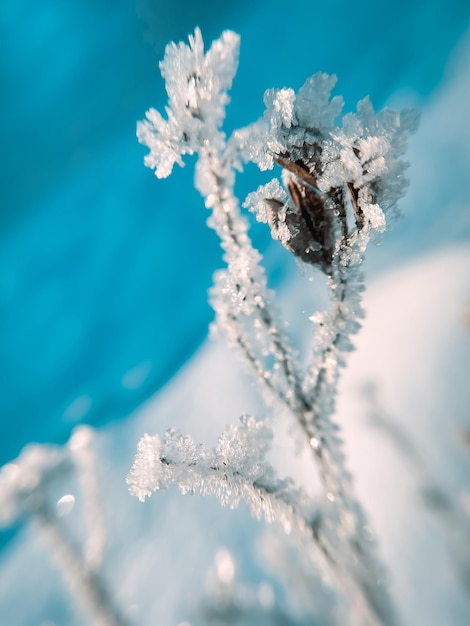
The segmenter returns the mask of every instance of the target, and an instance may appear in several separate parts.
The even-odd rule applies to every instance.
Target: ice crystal
[[[194,34],[189,39],[189,45],[171,43],[166,47],[164,60],[160,64],[161,73],[165,80],[169,101],[166,111],[167,119],[154,109],[150,109],[146,115],[146,120],[138,124],[137,135],[140,142],[150,147],[150,153],[145,159],[146,165],[154,169],[157,177],[162,178],[166,177],[171,173],[174,164],[183,165],[182,156],[186,154],[193,154],[209,135],[216,144],[224,140],[219,130],[225,115],[225,108],[229,101],[227,93],[237,69],[239,44],[239,36],[230,31],[225,31],[205,54],[201,32],[197,27]]]

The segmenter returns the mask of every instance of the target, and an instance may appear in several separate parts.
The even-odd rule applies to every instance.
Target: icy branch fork
[[[369,240],[386,229],[386,215],[394,215],[397,200],[402,196],[408,182],[403,174],[408,164],[400,158],[406,149],[408,134],[416,127],[417,117],[413,111],[396,112],[386,109],[376,114],[367,98],[358,103],[357,112],[348,114],[337,124],[344,103],[340,97],[330,97],[337,78],[320,73],[309,78],[297,94],[291,89],[267,90],[264,100],[266,107],[263,119],[226,137],[221,128],[229,98],[227,94],[237,69],[239,36],[227,31],[204,53],[201,32],[197,29],[188,44],[168,45],[161,67],[169,98],[166,120],[152,108],[138,127],[138,139],[151,149],[145,161],[159,177],[169,176],[175,163],[183,166],[182,155],[197,153],[196,185],[211,212],[208,222],[220,238],[227,267],[216,273],[211,298],[218,326],[241,355],[264,390],[269,403],[288,412],[302,430],[317,462],[330,508],[327,516],[321,515],[319,524],[339,547],[330,561],[337,573],[349,578],[353,604],[361,604],[365,623],[395,624],[391,603],[383,582],[383,573],[365,529],[366,524],[363,510],[355,495],[333,416],[339,373],[352,346],[351,338],[360,326],[363,279],[360,267]],[[332,310],[314,316],[315,330],[311,363],[301,371],[270,292],[260,255],[249,240],[247,219],[242,216],[234,191],[235,175],[250,160],[263,170],[282,167],[282,186],[277,177],[248,196],[243,205],[269,226],[272,236],[303,263],[313,266],[325,275],[331,292]],[[148,493],[163,486],[147,472],[148,492],[145,491],[145,474],[140,473],[140,487],[135,493]],[[142,442],[139,464],[148,453],[159,476],[164,459],[156,460]],[[173,482],[179,482],[178,472],[172,472]]]

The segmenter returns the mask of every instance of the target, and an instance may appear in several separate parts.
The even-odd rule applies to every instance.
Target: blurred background
[[[226,131],[251,122],[262,114],[262,99],[265,88],[290,86],[297,90],[308,76],[318,71],[338,74],[337,93],[344,95],[347,109],[353,109],[358,99],[370,94],[374,106],[416,106],[422,109],[422,124],[410,152],[412,186],[404,206],[407,215],[385,239],[381,250],[372,252],[371,277],[442,247],[468,246],[470,231],[469,205],[470,189],[470,97],[469,46],[470,4],[467,0],[324,1],[289,0],[223,2],[71,0],[3,0],[0,4],[0,178],[0,465],[12,461],[29,442],[65,443],[76,425],[86,423],[102,429],[123,421],[170,380],[204,342],[213,315],[206,298],[213,271],[222,264],[217,240],[205,224],[208,214],[192,184],[193,162],[161,182],[142,164],[146,149],[136,142],[135,127],[150,106],[163,111],[166,93],[157,67],[169,40],[182,41],[199,25],[207,45],[226,28],[241,34],[241,55],[227,116]],[[266,256],[269,275],[274,285],[282,285],[288,274],[264,231],[257,229],[254,238]],[[46,618],[13,617],[6,603],[3,623],[9,626],[46,623]],[[256,171],[249,169],[237,187],[241,198],[260,183]],[[2,533],[3,550],[10,550],[15,532]],[[74,623],[66,612],[58,624]]]

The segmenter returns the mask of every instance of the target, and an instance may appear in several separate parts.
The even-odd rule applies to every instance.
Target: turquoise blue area
[[[470,24],[470,2],[453,0],[370,2],[279,0],[231,3],[171,1],[106,2],[102,0],[4,0],[0,5],[0,135],[1,141],[0,242],[0,465],[14,458],[28,441],[64,442],[77,422],[98,425],[125,417],[166,382],[205,338],[212,314],[206,298],[213,271],[222,265],[217,241],[205,224],[208,214],[192,184],[192,161],[168,180],[159,181],[142,165],[146,150],[136,142],[135,125],[151,105],[163,110],[166,95],[157,67],[167,41],[184,39],[199,24],[208,43],[227,27],[241,33],[241,57],[227,118],[227,129],[251,122],[262,113],[262,93],[267,87],[298,86],[315,71],[335,72],[349,108],[368,93],[378,108],[398,93],[410,105],[424,106],[443,78],[449,56]],[[239,186],[241,195],[258,186],[257,172],[250,169]],[[262,247],[268,245],[264,233],[255,234]]]

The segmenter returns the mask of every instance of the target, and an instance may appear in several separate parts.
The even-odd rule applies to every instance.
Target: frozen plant
[[[300,429],[319,469],[324,491],[318,502],[306,504],[306,498],[292,482],[279,480],[264,458],[269,442],[269,426],[246,416],[241,425],[224,432],[215,451],[208,451],[174,430],[161,437],[144,436],[128,480],[132,493],[142,498],[174,482],[184,492],[214,493],[223,504],[236,505],[243,498],[254,514],[269,521],[279,521],[311,546],[311,557],[335,579],[337,592],[349,602],[349,623],[394,625],[397,621],[383,572],[361,504],[355,495],[334,416],[338,378],[362,316],[361,293],[364,289],[361,264],[368,242],[385,230],[388,217],[396,213],[396,203],[406,189],[406,162],[401,159],[418,116],[412,111],[373,110],[368,98],[359,102],[356,112],[342,116],[343,98],[330,96],[337,78],[320,73],[310,77],[297,94],[291,89],[267,90],[263,118],[227,138],[222,129],[229,89],[237,69],[239,37],[228,30],[205,53],[201,33],[197,28],[188,45],[169,43],[160,66],[169,98],[165,117],[152,108],[137,128],[138,139],[151,149],[144,162],[161,178],[167,177],[186,154],[197,154],[195,184],[211,212],[208,223],[220,237],[226,268],[217,272],[210,296],[216,315],[216,324],[247,363],[264,393],[272,413],[284,411]],[[331,294],[331,309],[311,317],[314,326],[312,355],[307,366],[301,368],[269,289],[260,256],[249,238],[247,217],[242,215],[234,190],[235,176],[249,160],[265,171],[279,166],[282,174],[249,195],[242,205],[269,227],[271,233],[300,263],[324,274]]]
[[[115,602],[103,573],[103,560],[106,536],[102,506],[102,494],[96,478],[96,466],[93,448],[94,438],[92,429],[86,426],[76,428],[66,445],[62,446],[31,444],[24,449],[19,457],[0,468],[0,528],[10,526],[22,519],[36,526],[55,560],[76,604],[92,624],[98,626],[129,626],[129,622]],[[86,532],[83,542],[74,537],[65,519],[75,506],[77,499],[82,506],[81,524]],[[63,481],[75,478],[79,494],[77,498],[67,489],[65,495]]]

